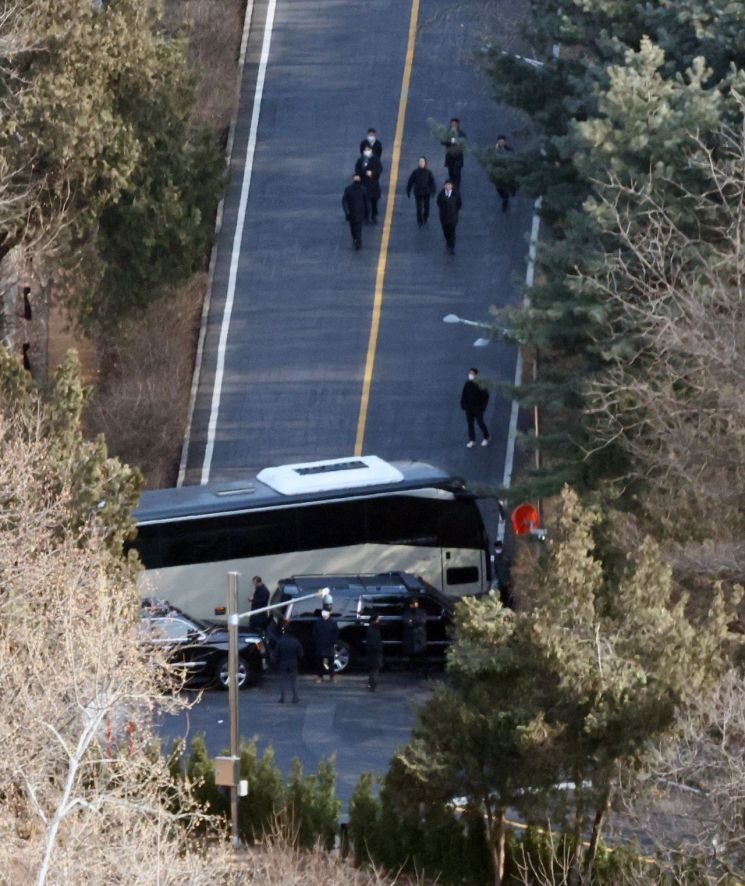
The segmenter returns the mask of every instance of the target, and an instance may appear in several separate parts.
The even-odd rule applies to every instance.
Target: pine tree
[[[651,540],[645,541],[634,560],[620,568],[614,558],[601,559],[593,538],[601,515],[581,505],[577,494],[567,488],[562,494],[560,514],[539,565],[517,588],[528,608],[515,614],[504,609],[495,597],[465,601],[458,607],[458,634],[449,656],[450,685],[438,688],[422,712],[411,742],[396,756],[391,774],[401,795],[442,805],[457,797],[483,815],[494,881],[500,884],[504,868],[505,810],[515,807],[528,821],[563,825],[571,846],[574,877],[590,883],[606,817],[618,783],[643,776],[654,744],[662,736],[674,734],[687,706],[727,668],[728,626],[738,601],[717,593],[705,618],[693,619],[685,595],[675,600],[671,572]],[[570,795],[558,786],[568,782],[574,784]],[[589,831],[590,845],[584,850],[582,840]]]
[[[607,445],[598,447],[593,428],[584,417],[588,383],[605,369],[608,360],[629,351],[634,330],[616,328],[613,308],[602,294],[605,256],[622,252],[622,242],[607,225],[598,189],[614,180],[619,201],[626,186],[643,180],[652,198],[674,205],[681,225],[698,225],[707,221],[693,216],[684,189],[699,193],[710,185],[688,161],[695,150],[690,134],[715,142],[721,125],[739,120],[738,104],[730,99],[732,85],[742,78],[737,68],[745,62],[745,36],[741,4],[723,3],[715,10],[705,0],[659,1],[641,4],[627,0],[599,0],[590,4],[573,0],[533,0],[529,27],[531,44],[545,47],[545,65],[536,68],[495,50],[485,66],[497,99],[512,104],[529,114],[539,129],[539,145],[516,165],[522,191],[541,198],[552,245],[541,244],[537,273],[528,308],[507,311],[499,320],[517,340],[539,352],[540,378],[517,392],[526,404],[540,403],[550,434],[539,443],[550,456],[543,471],[532,477],[531,490],[543,495],[556,492],[567,479],[582,489],[594,488],[603,477],[616,477],[625,471],[624,453]],[[556,44],[560,50],[558,59],[549,50]]]

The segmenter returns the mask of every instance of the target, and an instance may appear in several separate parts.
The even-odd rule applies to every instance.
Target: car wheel
[[[239,656],[238,661],[238,690],[242,689],[256,682],[256,677],[246,660]],[[229,677],[228,656],[223,654],[217,662],[215,669],[215,678],[219,687],[225,690],[229,689]]]
[[[349,644],[344,641],[337,641],[334,648],[334,672],[337,674],[345,672],[349,667],[351,660],[351,650]]]

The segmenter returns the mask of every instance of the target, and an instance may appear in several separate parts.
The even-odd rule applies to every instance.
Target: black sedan
[[[228,633],[226,625],[203,622],[192,617],[165,601],[155,598],[144,598],[141,607],[141,633],[143,642],[165,648],[172,667],[183,674],[187,683],[213,683],[224,689],[228,689]],[[239,628],[238,645],[238,686],[243,688],[257,683],[266,667],[265,645],[262,636],[250,628]]]

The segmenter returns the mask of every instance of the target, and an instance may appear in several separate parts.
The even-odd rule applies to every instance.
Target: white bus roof
[[[330,491],[393,484],[403,482],[404,474],[397,468],[376,456],[361,456],[356,458],[343,458],[278,466],[263,469],[257,475],[258,480],[282,495],[293,496],[325,491]]]
[[[379,458],[368,456],[359,458],[333,459],[307,465],[267,468],[241,479],[211,481],[204,485],[195,485],[144,491],[133,515],[139,525],[219,515],[229,513],[322,502],[328,499],[340,500],[394,493],[419,495],[422,490],[444,490],[449,493],[460,492],[467,493],[463,480],[429,464],[411,461],[399,461],[388,463]],[[264,480],[265,476],[271,480],[274,472],[285,472],[288,468],[307,467],[351,463],[365,460],[385,466],[388,470],[385,475],[373,468],[320,471],[299,475],[319,483],[312,492],[309,485],[304,491],[293,494],[281,492]],[[352,485],[352,475],[356,476],[356,485]]]

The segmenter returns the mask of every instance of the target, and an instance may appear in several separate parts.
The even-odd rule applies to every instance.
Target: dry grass
[[[198,81],[196,119],[217,132],[222,133],[227,130],[234,106],[237,68],[245,4],[245,0],[166,0],[165,9],[166,26],[171,30],[185,30],[189,43],[188,55],[191,68]]]
[[[172,295],[166,295],[126,330],[115,345],[100,348],[98,378],[87,417],[89,431],[105,435],[110,453],[142,469],[149,489],[175,485],[179,459],[187,418],[188,403],[202,303],[207,289],[207,275],[203,273],[195,276]],[[184,32],[189,42],[189,62],[197,82],[197,101],[194,120],[208,126],[225,141],[236,98],[236,82],[245,0],[165,0],[165,25],[171,32]]]
[[[318,848],[312,851],[301,850],[280,836],[275,836],[252,848],[241,852],[236,856],[235,867],[242,872],[242,883],[260,886],[425,886],[425,881],[420,878],[387,875],[372,869],[356,869],[349,859],[339,857],[336,852],[330,853]]]
[[[88,431],[105,435],[110,453],[143,471],[149,488],[175,485],[180,451],[186,422],[196,343],[207,275],[195,275],[178,293],[157,301],[138,321],[123,332],[118,342],[107,349],[105,364],[101,366],[98,383],[92,397],[87,417]]]

